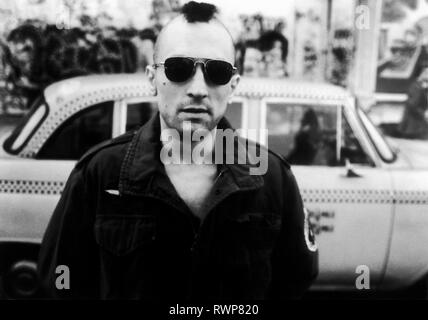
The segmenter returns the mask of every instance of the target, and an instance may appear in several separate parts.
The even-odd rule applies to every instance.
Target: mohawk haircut
[[[186,20],[186,21],[190,23],[199,22],[209,22],[218,12],[217,6],[208,3],[191,1],[182,6],[181,12]]]
[[[226,31],[230,36],[233,53],[235,50],[233,38],[229,31],[225,26],[216,16],[219,12],[218,8],[212,4],[201,2],[190,1],[181,7],[180,16],[183,16],[184,20],[188,23],[199,23],[197,22],[208,23],[214,21],[218,22]],[[158,55],[160,40],[162,37],[163,29],[164,31],[168,27],[172,20],[164,26],[158,35],[155,43],[154,48],[153,58],[155,62],[158,61]]]

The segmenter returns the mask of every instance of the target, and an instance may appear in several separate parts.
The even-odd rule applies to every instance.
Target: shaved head
[[[171,58],[186,57],[194,61],[218,60],[226,62],[233,66],[235,59],[235,48],[230,34],[223,24],[215,17],[216,9],[211,5],[192,2],[184,6],[182,14],[171,20],[162,30],[157,39],[155,48],[154,61],[156,65],[147,66],[146,73],[150,81],[153,93],[157,97],[160,116],[164,124],[169,128],[173,128],[182,133],[184,122],[190,122],[192,131],[199,129],[213,130],[226,112],[227,105],[240,80],[239,74],[232,74],[227,83],[217,84],[211,80],[207,70],[206,63],[195,62],[191,76],[181,81],[175,81],[174,78],[169,77],[164,62]],[[201,111],[194,112],[195,108]]]
[[[217,25],[219,34],[226,37],[231,50],[232,60],[229,61],[233,64],[235,57],[235,47],[233,39],[229,31],[221,21],[217,17],[218,10],[214,5],[205,3],[199,3],[192,1],[182,7],[181,14],[173,19],[164,26],[157,38],[154,49],[154,61],[155,63],[159,62],[160,56],[160,52],[165,42],[165,38],[170,38],[164,35],[177,34],[177,26],[185,24],[196,26],[202,26],[206,24]]]

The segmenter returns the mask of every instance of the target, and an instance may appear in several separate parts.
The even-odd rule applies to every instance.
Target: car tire
[[[8,242],[6,243],[0,243],[0,299],[31,299],[40,297],[39,291],[39,284],[37,272],[37,262],[40,244],[21,242]]]
[[[1,287],[4,300],[5,299],[31,299],[37,297],[39,289],[37,273],[37,267],[36,262],[29,260],[21,260],[12,264],[2,277],[1,282]]]

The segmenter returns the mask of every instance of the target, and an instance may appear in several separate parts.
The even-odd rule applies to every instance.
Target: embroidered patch
[[[306,244],[309,250],[313,252],[317,251],[318,247],[317,243],[316,242],[314,233],[310,224],[309,217],[309,212],[305,207],[304,210],[304,215],[305,213],[304,222],[304,235]]]

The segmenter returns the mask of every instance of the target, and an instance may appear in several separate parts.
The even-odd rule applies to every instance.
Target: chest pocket
[[[266,213],[256,212],[249,212],[232,218],[231,223],[231,227],[234,231],[235,235],[238,234],[240,240],[250,248],[257,249],[267,248],[272,247],[279,233],[281,222],[280,217],[273,215],[267,215]]]
[[[143,246],[152,243],[156,238],[156,223],[155,216],[149,215],[103,215],[97,217],[94,228],[95,238],[98,245],[112,254],[118,256],[126,255]]]

